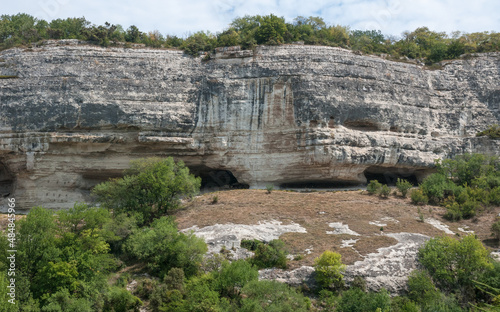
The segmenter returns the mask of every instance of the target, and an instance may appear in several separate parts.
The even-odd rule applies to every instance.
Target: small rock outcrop
[[[500,121],[500,53],[491,53],[449,62],[440,70],[428,70],[416,65],[389,61],[375,56],[363,56],[338,48],[300,45],[262,46],[250,51],[241,51],[237,48],[219,50],[211,60],[190,57],[177,50],[102,48],[71,40],[47,42],[37,47],[8,49],[0,53],[0,197],[15,197],[18,209],[28,209],[36,205],[57,209],[72,206],[74,202],[87,200],[90,188],[101,181],[119,176],[132,159],[151,156],[172,156],[183,161],[209,185],[223,186],[304,185],[360,184],[373,177],[420,179],[431,171],[435,160],[467,152],[499,153],[500,141],[474,136],[477,132]],[[8,202],[1,198],[0,207],[4,211]]]

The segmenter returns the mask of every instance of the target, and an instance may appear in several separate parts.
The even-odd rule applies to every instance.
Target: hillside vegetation
[[[420,27],[412,31],[404,32],[400,38],[384,35],[378,30],[353,30],[346,26],[336,25],[331,21],[325,21],[320,17],[297,17],[291,22],[272,14],[264,16],[256,15],[235,18],[224,31],[217,33],[198,31],[185,38],[180,38],[174,35],[164,34],[158,30],[144,31],[133,25],[126,29],[122,26],[113,24],[95,25],[83,17],[79,18],[56,19],[51,21],[41,20],[27,14],[20,13],[16,15],[1,15],[0,20],[0,48],[5,49],[10,47],[27,45],[48,39],[78,39],[104,46],[116,45],[123,42],[127,46],[140,43],[153,48],[178,48],[193,56],[201,52],[207,52],[209,57],[214,48],[239,45],[248,50],[258,45],[275,45],[302,42],[308,45],[321,45],[345,48],[367,54],[387,54],[395,60],[412,59],[431,64],[447,59],[455,59],[465,54],[500,51],[500,33],[492,32],[464,33],[457,31],[449,35],[443,32],[432,31],[426,27]]]

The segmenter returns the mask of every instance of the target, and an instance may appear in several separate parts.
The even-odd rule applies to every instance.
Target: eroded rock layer
[[[240,51],[236,48],[220,50],[212,59],[193,58],[174,50],[107,48],[90,46],[72,40],[46,43],[40,47],[0,51],[0,192],[1,197],[14,196],[20,209],[41,205],[50,208],[63,208],[88,199],[89,189],[98,182],[120,175],[132,159],[150,156],[172,156],[183,161],[208,184],[218,186],[237,183],[250,186],[275,185],[342,185],[364,183],[368,177],[392,178],[403,176],[419,180],[431,170],[436,158],[443,158],[466,152],[499,153],[500,141],[474,137],[477,132],[500,121],[500,54],[492,53],[450,62],[440,70],[427,70],[416,65],[388,61],[379,57],[363,56],[338,48],[296,45],[257,48],[253,51]],[[1,207],[5,209],[6,201],[2,198]]]

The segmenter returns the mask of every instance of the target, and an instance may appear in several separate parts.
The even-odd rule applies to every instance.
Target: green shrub
[[[498,240],[500,241],[500,220],[497,220],[496,222],[492,224],[491,229],[490,227],[493,236]]]
[[[211,285],[214,283],[213,278],[210,274],[206,274],[199,277],[194,277],[190,279],[187,283],[186,288],[186,294],[183,307],[178,311],[219,311],[219,307],[221,300],[218,292],[212,289]]]
[[[428,203],[428,198],[427,196],[423,194],[422,190],[418,189],[416,189],[411,192],[411,200],[413,204],[420,205],[424,205]]]
[[[493,125],[489,126],[489,128],[476,134],[476,136],[487,136],[491,138],[492,139],[500,139],[500,126],[495,124],[496,125]]]
[[[380,197],[384,198],[388,198],[388,195],[389,197],[391,191],[389,187],[388,186],[384,184],[379,190],[378,193]]]
[[[489,194],[489,202],[494,205],[500,206],[500,187],[496,187],[492,189]]]
[[[212,198],[211,204],[214,205],[218,203],[219,199],[218,195],[214,195]]]
[[[370,180],[367,186],[367,190],[371,195],[376,194],[377,194],[382,187],[382,184],[376,180]]]
[[[314,260],[315,276],[316,280],[321,287],[324,288],[341,289],[344,285],[343,274],[342,274],[345,270],[346,266],[342,263],[340,254],[328,250],[320,254],[322,255]]]
[[[182,268],[173,268],[168,271],[167,275],[165,275],[164,280],[165,285],[171,290],[175,289],[181,291],[179,292],[183,292],[185,287],[185,276],[184,272]]]
[[[251,251],[255,251],[259,245],[264,244],[262,241],[256,239],[250,240],[243,239],[241,242],[240,246],[243,248],[245,248]]]
[[[464,204],[462,204],[460,208],[462,213],[463,218],[470,218],[475,216],[477,211],[478,210],[480,206],[479,203],[472,199],[468,199]]]
[[[265,186],[267,187],[266,188],[267,194],[271,194],[274,189],[274,186],[270,184]]]
[[[409,298],[405,297],[397,296],[399,297],[394,297],[391,302],[391,312],[421,312],[420,307],[414,302],[409,299]]]
[[[462,210],[460,204],[455,201],[451,201],[445,205],[447,211],[444,217],[449,220],[454,221],[458,221],[462,219],[463,215]]]
[[[412,187],[413,185],[409,182],[406,180],[398,178],[396,184],[396,188],[398,189],[402,196],[406,198],[408,192]]]
[[[228,262],[224,262],[220,270],[214,274],[214,289],[218,291],[223,296],[231,298],[235,298],[239,295],[239,291],[248,283],[258,279],[258,269],[245,260],[238,260],[230,263]]]
[[[237,311],[248,312],[261,312],[268,311],[285,312],[289,311],[300,312],[310,311],[309,310],[311,304],[309,299],[293,288],[284,283],[262,280],[263,281],[254,280],[244,286],[240,293],[242,294],[241,307]]]
[[[483,273],[493,268],[488,250],[482,244],[479,240],[472,235],[468,235],[460,240],[458,240],[445,236],[431,239],[419,250],[418,255],[419,261],[430,275],[435,284],[441,290],[447,292],[456,292],[459,296],[460,302],[474,301],[474,285],[473,281],[481,277]]]
[[[359,312],[374,311],[372,312],[381,311],[390,311],[391,307],[391,299],[389,293],[384,289],[377,293],[372,292],[368,293],[364,292],[358,288],[354,288],[343,292],[337,308],[335,311],[342,312]]]
[[[420,186],[420,190],[427,196],[430,202],[435,203],[439,203],[445,198],[445,194],[452,194],[456,187],[454,183],[443,174],[439,173],[434,173],[425,179]]]
[[[130,236],[126,243],[125,247],[128,252],[140,260],[146,261],[151,272],[161,277],[165,275],[171,268],[182,268],[187,276],[191,276],[196,274],[200,268],[203,256],[207,252],[207,247],[203,239],[197,237],[193,234],[186,234],[178,232],[177,226],[171,217],[161,217],[153,222],[149,228],[143,228]]]
[[[128,290],[121,288],[116,287],[112,287],[106,297],[105,302],[104,309],[107,311],[125,312],[138,310],[139,307],[143,305],[142,301],[137,297],[132,295]]]
[[[250,261],[259,268],[270,268],[274,267],[279,268],[286,269],[287,263],[287,253],[284,242],[278,239],[275,240],[273,240],[267,244],[261,244],[257,246],[254,257]]]
[[[124,178],[114,179],[97,185],[92,191],[93,194],[103,207],[113,209],[115,213],[123,212],[136,215],[140,224],[149,224],[152,220],[173,210],[179,208],[180,204],[181,198],[192,196],[199,192],[201,179],[195,177],[189,173],[189,170],[182,161],[176,163],[171,156],[165,159],[157,158],[140,159],[131,162],[131,168],[125,172]]]
[[[418,270],[414,270],[410,275],[407,282],[408,288],[408,298],[420,305],[425,305],[426,303],[431,302],[439,298],[439,292],[434,285],[430,276],[426,271]]]

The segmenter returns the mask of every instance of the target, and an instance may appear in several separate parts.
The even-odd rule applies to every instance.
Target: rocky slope
[[[434,160],[466,152],[499,153],[500,142],[474,136],[491,124],[500,123],[500,54],[492,53],[450,62],[441,70],[426,70],[416,65],[388,61],[378,57],[361,56],[349,51],[331,47],[292,45],[273,47],[259,47],[253,51],[240,51],[236,48],[222,49],[209,60],[189,57],[180,51],[147,49],[103,48],[67,40],[25,49],[11,49],[0,52],[0,114],[0,195],[15,197],[21,210],[40,204],[50,208],[62,208],[87,199],[89,189],[98,182],[120,175],[131,159],[156,155],[180,158],[196,173],[202,176],[207,187],[233,184],[259,186],[271,183],[276,185],[349,184],[363,183],[368,178],[384,176],[389,180],[401,176],[419,180],[431,170]],[[0,205],[5,210],[5,199]]]

